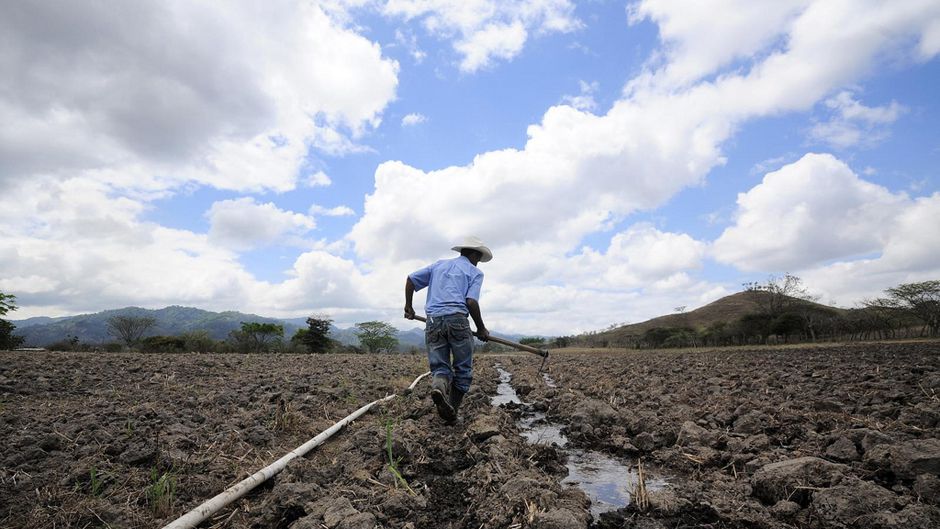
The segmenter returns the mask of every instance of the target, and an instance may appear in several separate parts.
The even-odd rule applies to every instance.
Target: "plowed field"
[[[940,345],[934,342],[672,352],[558,352],[549,360],[550,381],[537,372],[539,358],[524,354],[475,357],[475,380],[456,425],[444,426],[436,415],[424,380],[415,391],[382,404],[246,497],[204,522],[201,527],[362,528],[590,527],[845,527],[940,528]],[[167,355],[4,352],[0,354],[0,518],[1,527],[159,527],[288,452],[365,403],[402,390],[427,367],[422,356]],[[597,451],[630,465],[641,459],[649,475],[666,477],[667,487],[652,493],[646,510],[635,504],[592,518],[588,496],[565,479],[567,450]],[[531,444],[521,435],[519,417],[537,409],[562,430],[569,443],[563,447]],[[525,404],[491,405],[498,383],[496,362],[513,375],[512,384]]]

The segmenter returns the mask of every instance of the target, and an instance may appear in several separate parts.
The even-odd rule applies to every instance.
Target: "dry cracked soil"
[[[412,393],[402,390],[426,368],[423,356],[168,355],[0,352],[0,527],[160,527],[283,455],[362,405],[391,393],[398,393],[242,499],[208,519],[200,527],[319,529],[425,528],[684,528],[940,528],[940,346],[937,341],[693,351],[556,352],[549,361],[548,379],[538,372],[539,359],[526,354],[477,355],[474,368],[475,380],[456,425],[444,425],[436,415],[424,379]],[[575,485],[563,482],[570,450],[593,450],[629,464],[641,460],[649,476],[665,477],[667,486],[649,494],[649,506],[631,505],[593,517],[589,498]],[[559,427],[568,445],[529,444],[520,434],[520,418],[535,409]],[[512,384],[526,405],[492,406],[498,383],[497,364],[513,375]]]

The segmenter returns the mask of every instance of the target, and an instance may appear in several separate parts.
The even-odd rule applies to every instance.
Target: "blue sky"
[[[179,2],[143,2],[120,9],[78,1],[65,9],[44,1],[1,7],[0,101],[0,290],[18,295],[16,318],[65,315],[133,305],[155,308],[175,304],[289,317],[328,312],[341,326],[376,318],[399,324],[403,275],[440,257],[466,233],[481,236],[497,256],[484,266],[483,314],[492,330],[554,334],[582,332],[698,306],[739,290],[742,282],[795,272],[822,300],[849,307],[898,283],[940,278],[940,215],[938,106],[940,7],[929,1],[865,2],[796,0],[761,6],[742,0],[704,2],[527,0],[516,2],[434,0],[283,2],[264,5]]]

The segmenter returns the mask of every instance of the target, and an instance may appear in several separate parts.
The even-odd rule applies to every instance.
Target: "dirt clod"
[[[845,467],[815,457],[808,456],[765,465],[755,473],[751,480],[754,496],[772,505],[781,500],[791,500],[803,505],[808,504],[813,488],[828,487],[842,477]]]

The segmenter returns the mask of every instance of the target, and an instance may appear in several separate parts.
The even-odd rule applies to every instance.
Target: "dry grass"
[[[632,502],[637,511],[642,512],[649,510],[650,504],[650,500],[646,485],[645,470],[644,472],[642,461],[637,461],[637,480],[631,491]]]

